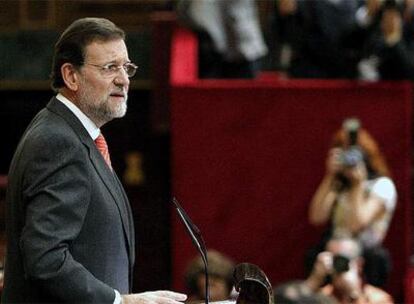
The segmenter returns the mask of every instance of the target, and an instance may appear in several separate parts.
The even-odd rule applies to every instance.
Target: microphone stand
[[[209,304],[210,294],[209,286],[208,265],[207,252],[206,248],[205,243],[198,228],[191,220],[184,210],[180,205],[174,196],[172,200],[177,212],[187,231],[193,243],[199,252],[202,258],[204,264],[205,286],[205,304]]]

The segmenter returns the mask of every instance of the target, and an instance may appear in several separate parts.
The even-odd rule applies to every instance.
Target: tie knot
[[[106,141],[103,135],[102,134],[98,134],[100,135],[95,139],[95,143],[99,150],[104,149],[108,150],[107,142]]]
[[[103,157],[109,168],[112,170],[111,162],[108,147],[106,141],[103,135],[102,134],[98,134],[100,135],[95,139],[95,144],[97,148]]]

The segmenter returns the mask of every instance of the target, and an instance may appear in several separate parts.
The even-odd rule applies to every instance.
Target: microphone
[[[204,264],[205,284],[205,304],[209,304],[210,295],[209,286],[208,267],[207,252],[206,248],[205,243],[198,228],[191,220],[174,196],[172,200],[175,206],[177,212],[182,222],[186,228],[187,233],[189,234],[192,241],[195,246],[199,252],[202,258]]]

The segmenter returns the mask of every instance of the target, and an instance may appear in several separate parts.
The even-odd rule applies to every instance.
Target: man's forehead
[[[128,59],[128,54],[127,49],[125,43],[123,39],[116,39],[114,40],[105,41],[99,40],[95,40],[89,43],[85,48],[85,58],[91,59],[111,61],[111,60]]]

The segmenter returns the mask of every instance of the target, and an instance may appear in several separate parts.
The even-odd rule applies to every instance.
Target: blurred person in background
[[[414,0],[367,0],[363,6],[358,10],[357,17],[357,21],[360,27],[360,32],[364,38],[362,57],[358,65],[358,78],[364,80],[372,81],[383,80],[391,80],[414,79],[414,54],[413,50],[414,44],[414,27],[413,12]]]
[[[233,261],[228,257],[217,251],[213,250],[207,251],[210,292],[210,301],[220,301],[227,300],[232,297],[233,284],[233,273],[235,265]],[[185,283],[188,293],[190,302],[191,301],[205,300],[205,277],[203,261],[201,257],[197,257],[189,262],[185,275]]]
[[[267,58],[271,69],[274,69],[281,73],[286,77],[286,73],[290,66],[293,48],[297,47],[298,41],[296,41],[298,38],[297,33],[299,32],[298,28],[299,24],[296,14],[297,10],[297,0],[278,0],[274,2],[273,13],[269,14],[270,19],[266,37],[270,49]]]
[[[342,78],[359,79],[368,81],[414,79],[414,0],[367,0],[363,1],[353,0],[276,0],[275,5],[275,12],[272,16],[271,27],[271,32],[268,39],[271,50],[269,57],[278,57],[271,59],[275,68],[286,73],[287,77],[296,78]]]
[[[383,241],[386,236],[396,205],[397,197],[395,186],[391,178],[387,164],[377,144],[370,134],[365,129],[361,128],[357,119],[348,119],[344,123],[342,128],[335,134],[332,146],[327,155],[325,174],[312,199],[309,210],[309,220],[311,224],[316,225],[328,224],[329,226],[320,244],[311,250],[307,259],[307,265],[309,270],[317,253],[325,247],[326,241],[332,237],[346,236],[358,239],[363,247],[363,253],[365,261],[364,270],[368,283],[378,286],[384,286],[391,267],[389,253],[382,245]]]
[[[292,281],[279,285],[275,290],[275,304],[282,304],[305,303],[335,303],[346,304],[350,303],[359,304],[389,304],[393,303],[392,297],[383,290],[366,283],[362,272],[364,261],[362,255],[362,248],[358,240],[348,237],[335,237],[328,241],[323,251],[318,254],[310,274],[305,280]]]
[[[369,284],[365,283],[362,272],[364,260],[361,254],[362,249],[358,242],[351,238],[341,237],[331,239],[327,244],[326,250],[318,255],[312,272],[305,282],[309,289],[316,291],[318,290],[323,294],[333,297],[339,303],[373,304],[376,303],[380,304],[393,303],[393,299],[389,294],[382,290]],[[323,286],[327,276],[331,282],[327,285]]]
[[[355,27],[355,18],[359,2],[358,0],[277,0],[272,23],[272,31],[276,37],[274,47],[280,50],[270,56],[279,56],[280,67],[286,71],[289,78],[354,78],[356,73],[356,65],[359,59],[355,51],[358,43],[349,38]]]
[[[180,0],[177,5],[177,14],[180,21],[196,33],[199,45],[199,78],[254,78],[261,68],[260,63],[261,58],[267,54],[267,48],[263,36],[258,14],[256,2],[252,0]]]

